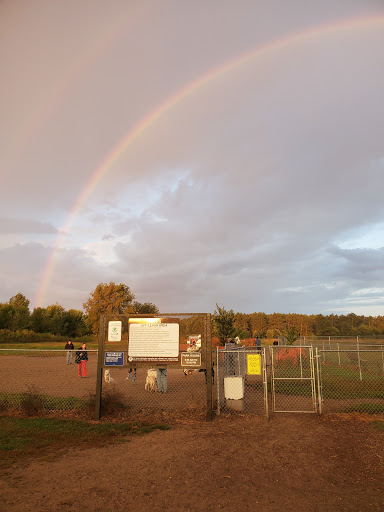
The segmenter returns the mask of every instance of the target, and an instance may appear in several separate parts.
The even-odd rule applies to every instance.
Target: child
[[[78,365],[78,377],[86,378],[87,377],[87,373],[86,362],[88,358],[85,342],[83,344],[76,353],[76,356],[75,361]]]

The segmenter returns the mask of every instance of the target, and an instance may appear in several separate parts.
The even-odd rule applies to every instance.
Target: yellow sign
[[[259,354],[247,354],[247,374],[252,375],[261,375],[261,355]]]

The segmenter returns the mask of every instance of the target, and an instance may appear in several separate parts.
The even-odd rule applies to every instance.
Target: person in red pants
[[[78,377],[84,378],[87,377],[87,372],[86,363],[88,360],[88,356],[85,343],[83,343],[83,345],[77,350],[76,354],[75,361],[78,365]]]

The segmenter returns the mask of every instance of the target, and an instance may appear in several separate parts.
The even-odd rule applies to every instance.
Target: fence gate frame
[[[242,355],[244,356],[245,368],[247,368],[247,361],[246,357],[248,354],[253,355],[260,355],[260,366],[263,389],[263,393],[264,413],[267,419],[269,419],[269,405],[268,382],[268,374],[267,351],[267,347],[263,347],[259,350],[254,350],[254,348],[244,347],[233,349],[220,349],[218,345],[216,348],[216,372],[217,408],[217,415],[221,415],[221,405],[222,397],[220,394],[220,379],[225,378],[221,374],[220,368],[219,353],[224,355],[232,353],[237,356]]]
[[[300,349],[300,368],[302,374],[302,368],[301,349],[308,350],[309,356],[310,377],[303,377],[303,374],[299,377],[276,377],[275,372],[276,362],[274,352],[277,350],[281,350],[288,349],[288,345],[283,348],[282,346],[269,346],[270,360],[271,397],[271,408],[272,412],[279,413],[287,412],[294,413],[318,413],[318,408],[316,388],[315,363],[314,351],[312,345],[301,345],[299,346],[295,345],[289,348]],[[312,410],[280,410],[276,409],[276,389],[275,385],[277,381],[310,381],[311,385]],[[318,365],[316,360],[316,367],[318,373]]]

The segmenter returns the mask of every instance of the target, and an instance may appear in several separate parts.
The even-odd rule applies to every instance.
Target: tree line
[[[41,334],[45,333],[72,338],[98,334],[100,315],[105,314],[159,314],[158,306],[150,302],[137,302],[134,294],[126,284],[99,283],[83,304],[84,311],[73,309],[67,310],[58,303],[50,305],[46,308],[38,307],[31,312],[29,308],[30,301],[20,292],[4,303],[0,303],[0,330],[17,331],[30,331]],[[262,312],[248,314],[225,310],[216,304],[217,308],[212,317],[212,333],[220,338],[239,336],[242,339],[255,337],[271,339],[280,336],[371,336],[384,334],[384,316],[367,316],[351,313],[347,315],[307,315],[290,313],[286,314],[278,313],[267,314]]]
[[[289,313],[285,314],[278,313],[266,314],[261,312],[249,314],[234,313],[234,325],[238,333],[241,338],[251,337],[268,338],[273,338],[281,335],[285,336],[288,331],[295,329],[299,336],[375,336],[384,335],[384,316],[371,316],[357,315],[353,313],[346,315],[338,315],[332,314],[328,315],[316,314],[309,315]]]
[[[157,306],[149,302],[140,302],[135,300],[135,296],[127,285],[112,283],[99,283],[94,291],[88,297],[87,301],[83,303],[84,311],[73,309],[67,310],[58,303],[44,307],[35,307],[31,313],[29,306],[31,302],[21,292],[10,298],[8,302],[0,304],[0,330],[14,332],[24,331],[27,335],[29,331],[33,333],[44,334],[48,333],[57,336],[64,336],[70,338],[74,338],[98,334],[100,315],[105,314],[121,314],[125,313],[138,314],[159,313]]]

